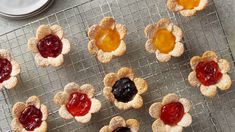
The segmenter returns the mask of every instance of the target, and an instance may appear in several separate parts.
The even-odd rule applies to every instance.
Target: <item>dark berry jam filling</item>
[[[6,59],[2,58],[0,58],[0,83],[1,83],[6,80],[10,78],[10,75],[12,70],[12,66],[10,62]]]
[[[222,72],[221,74],[218,64],[214,61],[201,61],[203,62],[199,62],[196,67],[196,76],[199,81],[204,85],[207,86],[215,84],[221,79],[222,75]]]
[[[86,115],[89,111],[91,106],[91,101],[86,94],[80,93],[79,92],[75,92],[76,93],[72,93],[70,96],[69,100],[66,105],[67,110],[74,116],[82,116]]]
[[[60,53],[61,55],[62,49],[62,43],[59,37],[55,35],[49,35],[47,36],[42,39],[37,43],[37,47],[39,51],[43,58],[44,56],[44,58],[51,57],[57,57]]]
[[[40,126],[42,122],[42,114],[41,110],[37,108],[33,105],[31,105],[27,107],[21,114],[19,118],[19,120],[20,122],[27,131],[32,131],[36,128]]]
[[[133,81],[128,78],[124,77],[126,78],[121,78],[120,80],[116,81],[112,88],[112,92],[114,96],[118,101],[126,103],[127,102],[128,102],[133,99],[133,98],[136,94],[138,92],[136,87]]]
[[[184,109],[183,105],[179,102],[172,102],[170,103],[165,105],[161,108],[161,112],[160,117],[161,119],[164,123],[172,126],[177,124],[182,118],[184,114]]]
[[[116,129],[111,132],[131,132],[130,128],[126,127],[120,127]]]

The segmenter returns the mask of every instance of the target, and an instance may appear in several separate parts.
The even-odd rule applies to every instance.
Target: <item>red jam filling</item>
[[[161,119],[164,123],[172,126],[177,124],[182,118],[184,114],[184,109],[183,105],[179,102],[172,102],[170,103],[165,105],[161,108],[161,112],[160,117]]]
[[[68,103],[67,102],[66,107],[69,112],[70,113],[74,116],[82,116],[86,115],[89,111],[91,106],[91,101],[86,94],[80,93],[79,92],[75,92],[76,93],[72,93],[70,96]]]
[[[204,85],[207,86],[215,84],[221,79],[222,75],[222,72],[221,74],[218,64],[214,61],[201,61],[203,62],[199,62],[196,67],[196,76],[199,81]]]
[[[42,111],[41,113],[40,109],[37,108],[33,105],[31,105],[27,107],[21,114],[19,118],[19,120],[20,122],[27,131],[32,131],[36,128],[40,126],[42,122]]]
[[[37,43],[37,47],[39,51],[39,52],[42,56],[42,57],[46,58],[49,57],[54,57],[54,58],[58,56],[60,53],[61,55],[62,49],[62,43],[59,37],[55,35],[49,35],[47,36],[42,39]]]
[[[2,58],[0,58],[0,83],[1,83],[6,80],[10,78],[10,75],[12,70],[12,66],[10,62],[6,59]]]

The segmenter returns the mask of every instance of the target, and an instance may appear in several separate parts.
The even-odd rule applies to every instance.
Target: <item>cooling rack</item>
[[[151,104],[156,101],[160,101],[165,94],[175,92],[180,96],[190,99],[193,104],[193,108],[191,112],[193,119],[191,126],[183,130],[187,132],[193,131],[196,132],[202,131],[207,132],[231,132],[235,130],[235,92],[234,85],[229,91],[225,92],[219,91],[215,98],[209,99],[202,96],[198,88],[193,88],[188,84],[187,77],[191,70],[188,62],[192,56],[201,54],[207,50],[213,50],[217,52],[220,57],[225,58],[231,62],[231,68],[230,74],[234,84],[235,73],[234,62],[230,49],[213,0],[209,0],[209,4],[207,8],[193,17],[183,17],[177,13],[173,13],[167,10],[165,0],[91,0],[84,3],[55,13],[4,34],[0,35],[0,48],[9,49],[14,57],[21,65],[22,71],[19,77],[19,83],[16,89],[10,90],[3,89],[0,93],[0,131],[11,131],[10,124],[12,117],[10,112],[12,105],[18,101],[25,101],[29,96],[36,95],[40,98],[43,103],[48,106],[49,111],[48,126],[48,131],[52,132],[57,131],[74,131],[89,132],[98,131],[102,126],[107,124],[112,117],[116,115],[120,115],[126,118],[135,118],[139,120],[141,124],[140,132],[150,131],[153,120],[148,113],[148,109]],[[120,111],[106,100],[102,95],[102,91],[103,85],[102,81],[105,74],[116,71],[123,66],[131,67],[137,75],[146,79],[149,85],[149,90],[144,96],[145,105],[142,109],[134,110]],[[100,21],[105,16],[113,16],[118,22],[126,25],[128,29],[128,34],[126,38],[127,48],[127,52],[124,56],[117,58],[108,64],[102,64],[97,61],[96,58],[88,53],[87,46],[88,41],[87,32],[88,27]],[[80,124],[73,120],[64,120],[58,114],[58,106],[53,103],[52,99],[56,92],[63,89],[64,85],[72,81],[81,85],[85,83],[89,83],[95,86],[97,92],[96,96],[102,103],[102,108],[100,112],[93,115],[91,122],[85,125]],[[58,24],[62,26],[64,30],[66,39],[69,39],[72,45],[72,50],[69,54],[65,56],[65,64],[57,68],[41,68],[37,67],[34,61],[34,55],[27,48],[27,39],[34,36],[37,27],[42,24]],[[160,63],[156,61],[155,55],[149,53],[143,48],[146,40],[143,32],[146,25],[156,22],[163,17],[169,18],[183,29],[184,33],[184,43],[186,49],[184,55],[179,58],[174,58],[166,63]]]

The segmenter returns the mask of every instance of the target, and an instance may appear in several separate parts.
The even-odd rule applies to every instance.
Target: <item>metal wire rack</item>
[[[104,125],[108,124],[109,120],[115,115],[120,115],[126,118],[137,118],[141,123],[141,132],[150,131],[153,120],[148,113],[148,108],[153,102],[161,100],[163,96],[170,92],[174,92],[183,97],[190,99],[193,103],[193,108],[191,112],[193,119],[192,125],[183,131],[226,132],[231,132],[235,130],[235,93],[234,84],[229,91],[225,92],[219,91],[215,98],[209,99],[202,96],[197,88],[193,88],[188,84],[187,77],[191,70],[188,62],[192,56],[201,54],[206,50],[213,50],[217,52],[220,57],[228,59],[231,63],[232,67],[230,74],[234,83],[235,73],[234,61],[213,0],[209,0],[209,6],[203,11],[198,13],[196,16],[187,18],[167,10],[165,1],[161,0],[91,0],[82,4],[63,10],[4,34],[0,36],[0,48],[9,49],[14,57],[21,65],[22,71],[19,77],[19,85],[14,90],[7,90],[3,89],[0,93],[0,131],[10,131],[11,113],[11,106],[18,101],[25,101],[29,96],[36,95],[40,98],[43,103],[48,106],[49,111],[48,126],[48,131],[85,131],[90,132],[97,131]],[[120,111],[111,104],[102,96],[103,80],[104,75],[110,72],[116,71],[123,66],[131,67],[137,75],[145,78],[149,85],[149,90],[144,96],[145,105],[142,109],[134,110]],[[127,52],[124,56],[117,58],[108,64],[102,64],[97,61],[95,57],[90,55],[87,50],[87,45],[88,41],[87,32],[88,27],[100,21],[105,16],[113,16],[118,22],[126,25],[128,29],[128,34],[126,38],[127,48]],[[89,83],[95,86],[97,94],[95,97],[102,101],[102,108],[99,113],[94,114],[90,123],[83,125],[78,123],[74,120],[64,120],[58,114],[58,106],[53,103],[52,99],[56,92],[63,89],[66,84],[71,81],[75,81],[79,84]],[[72,51],[65,58],[65,64],[57,68],[41,68],[37,67],[34,61],[34,55],[27,48],[27,41],[30,37],[35,36],[35,31],[40,24],[58,24],[62,26],[64,30],[66,39],[69,39],[72,45]],[[163,17],[169,18],[183,29],[184,33],[184,42],[186,49],[184,55],[179,58],[172,59],[167,63],[160,63],[156,61],[155,55],[147,53],[144,48],[145,39],[143,31],[146,25],[156,22]]]

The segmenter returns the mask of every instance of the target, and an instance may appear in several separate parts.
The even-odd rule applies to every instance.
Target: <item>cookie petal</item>
[[[127,27],[126,29],[125,25],[119,24],[114,25],[116,26],[116,29],[120,36],[121,41],[123,39],[124,39],[127,33]]]
[[[167,95],[163,97],[162,101],[162,105],[163,105],[173,102],[178,102],[179,101],[179,97],[174,93],[169,93],[171,94],[167,94]]]
[[[188,99],[184,98],[180,98],[179,101],[183,106],[184,107],[184,111],[185,113],[189,112],[190,108],[191,110],[192,104]]]
[[[113,57],[112,51],[111,53],[109,52],[104,52],[101,50],[99,50],[97,54],[97,59],[102,63],[107,63],[111,61]]]
[[[115,99],[114,104],[118,109],[122,110],[126,110],[131,108],[133,104],[133,102],[131,101],[127,103],[119,102],[116,100]]]
[[[0,49],[0,56],[1,58],[5,58],[9,60],[11,60],[11,55],[9,50],[4,49]]]
[[[196,10],[194,9],[190,9],[192,10],[182,10],[181,9],[180,14],[187,17],[189,16],[192,16],[196,14]]]
[[[12,113],[13,119],[14,117],[17,118],[21,115],[21,112],[25,110],[26,106],[26,104],[22,102],[18,102],[15,104],[14,105],[12,109]]]
[[[17,82],[18,82],[16,77],[10,77],[10,78],[2,83],[3,86],[8,89],[14,88],[17,84]]]
[[[194,70],[195,69],[197,65],[202,59],[200,56],[193,56],[190,60],[190,65],[192,70]]]
[[[156,48],[153,43],[153,40],[152,39],[148,39],[145,44],[145,48],[147,52],[148,51],[150,53],[155,53],[157,49]]]
[[[35,61],[37,65],[44,67],[49,66],[50,63],[49,63],[47,58],[42,57],[40,53],[36,53],[35,56]]]
[[[60,53],[65,54],[69,53],[70,49],[70,44],[69,40],[65,39],[63,39],[61,40],[63,45],[62,50],[63,51]]]
[[[199,5],[194,9],[198,10],[202,10],[205,9],[208,4],[208,0],[200,0],[200,1]]]
[[[88,49],[89,53],[94,55],[97,54],[99,49],[98,48],[95,43],[96,43],[94,39],[93,39],[89,41],[88,44]]]
[[[174,11],[179,11],[183,9],[183,6],[180,6],[177,2],[176,0],[167,0],[167,6],[169,10]]]
[[[218,83],[216,84],[219,89],[222,90],[227,90],[231,87],[232,83],[230,76],[227,74],[223,74],[222,77]]]
[[[155,120],[152,125],[152,131],[155,132],[166,132],[165,125],[161,119],[160,118],[156,120]]]
[[[203,53],[202,57],[205,58],[213,60],[217,62],[217,59],[218,57],[214,51],[207,51]]]
[[[112,131],[109,127],[108,125],[107,125],[103,127],[98,131],[101,132],[111,132]]]
[[[131,102],[130,102],[133,108],[138,109],[142,107],[143,105],[143,98],[138,94],[136,95],[135,96]]]
[[[13,118],[13,120],[11,122],[11,127],[12,131],[16,132],[20,132],[24,129],[23,128],[21,124],[17,118]]]
[[[156,31],[157,30],[155,25],[150,24],[148,25],[147,25],[144,31],[145,35],[146,38],[151,39],[153,38]]]
[[[183,32],[182,32],[181,28],[175,25],[173,25],[173,29],[172,33],[176,38],[175,42],[176,41],[177,42],[181,41],[183,36]]]
[[[172,126],[166,125],[166,132],[182,132],[183,131],[183,127],[178,125]]]
[[[180,126],[184,127],[188,127],[192,122],[192,118],[190,114],[189,113],[185,113],[182,118],[177,124]]]
[[[177,57],[181,56],[184,52],[184,47],[183,43],[179,42],[178,41],[175,45],[174,49],[168,54],[170,54],[175,57]]]
[[[192,71],[188,76],[188,82],[189,82],[191,86],[196,87],[196,86],[200,86],[200,82],[198,80],[196,76],[196,72],[194,71]]]
[[[59,110],[58,112],[61,117],[65,119],[72,119],[73,117],[68,111],[65,105],[62,105]]]
[[[203,95],[209,97],[214,97],[216,95],[217,91],[217,89],[215,85],[207,86],[201,85],[200,90]]]
[[[140,78],[135,78],[134,81],[136,87],[138,91],[138,94],[142,94],[146,92],[148,88],[148,84],[147,83],[144,79]]]
[[[126,45],[124,41],[122,39],[118,48],[112,52],[114,56],[121,56],[125,54],[126,50]]]
[[[58,55],[56,58],[50,57],[48,57],[48,61],[52,66],[57,67],[63,64],[64,63],[64,59],[63,54]]]
[[[58,25],[54,25],[50,27],[50,28],[52,32],[52,34],[58,36],[61,40],[64,36],[64,33],[62,27]]]
[[[81,91],[83,93],[87,94],[89,98],[92,98],[94,96],[95,92],[95,91],[94,87],[90,84],[85,84],[81,86],[79,91]]]
[[[157,102],[155,103],[154,103],[150,106],[149,111],[150,116],[156,119],[158,119],[160,116],[162,106],[163,106],[161,102]]]
[[[79,85],[74,82],[72,82],[68,83],[66,86],[65,84],[64,91],[70,95],[71,93],[79,91],[80,87]]]
[[[230,71],[230,65],[228,61],[224,59],[220,59],[218,62],[219,67],[222,73],[226,73]]]
[[[42,103],[40,109],[42,113],[42,121],[45,121],[48,117],[48,111],[47,107],[43,104]]]
[[[112,118],[109,124],[109,126],[112,130],[116,130],[114,129],[121,127],[126,127],[126,123],[124,119],[120,116],[116,116]]]
[[[118,79],[119,79],[117,74],[115,73],[108,73],[110,74],[106,74],[103,81],[105,86],[110,87],[112,87]]]
[[[99,111],[101,108],[101,102],[98,100],[94,98],[92,98],[91,101],[91,107],[89,112],[91,113],[95,113]]]
[[[103,94],[107,100],[108,99],[110,102],[114,102],[115,100],[114,96],[111,91],[112,91],[112,87],[105,87],[103,90]]]
[[[39,40],[40,40],[49,35],[52,34],[50,27],[47,25],[40,25],[37,30],[36,33],[36,39]]]
[[[168,27],[171,23],[169,19],[167,18],[161,18],[157,23],[156,27],[157,29],[168,28],[169,30],[169,27]]]
[[[115,20],[113,18],[109,17],[104,17],[100,22],[100,24],[98,24],[104,28],[113,29],[115,28]]]
[[[159,62],[166,62],[170,60],[171,59],[171,55],[169,54],[159,53],[159,51],[156,52],[156,57]]]
[[[126,126],[130,128],[132,132],[138,132],[139,131],[140,123],[135,119],[128,119],[126,122]]]
[[[86,115],[82,116],[75,116],[76,121],[80,122],[81,123],[88,123],[90,121],[91,117],[91,113],[87,113]]]
[[[11,76],[15,76],[19,74],[21,70],[20,67],[19,63],[18,63],[14,60],[12,58],[11,62],[12,68]]]
[[[46,132],[47,130],[47,122],[45,121],[43,121],[39,127],[34,130],[36,132]]]
[[[133,69],[131,69],[127,67],[122,67],[122,68],[118,70],[117,74],[119,78],[127,77],[132,80],[134,79],[134,74],[132,70]]]
[[[28,39],[28,44],[27,42],[28,49],[32,50],[30,51],[37,53],[35,52],[39,52],[38,51],[37,45],[38,41],[35,37],[31,37],[33,38]]]
[[[57,93],[56,94],[53,99],[54,102],[58,105],[62,105],[66,103],[67,103],[67,102],[69,98],[69,94],[61,91]]]
[[[36,96],[32,96],[30,97],[26,100],[26,104],[27,106],[32,105],[33,105],[37,108],[40,109],[41,104],[39,98]]]
[[[94,40],[96,36],[97,32],[102,28],[98,25],[96,24],[92,26],[88,29],[88,37],[92,40]]]

